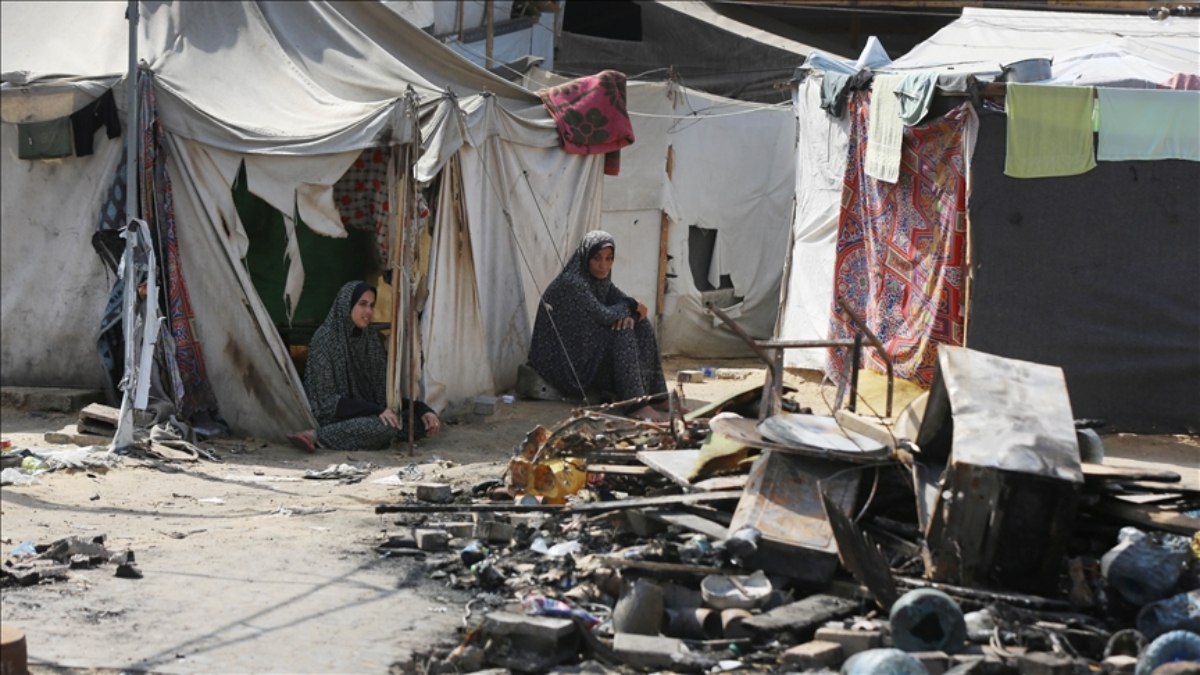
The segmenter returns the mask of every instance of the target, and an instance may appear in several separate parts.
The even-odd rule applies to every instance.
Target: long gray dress
[[[588,260],[605,246],[616,246],[613,237],[605,232],[597,230],[585,234],[579,246],[562,271],[545,290],[537,313],[529,356],[529,365],[551,384],[567,395],[581,397],[588,388],[611,392],[617,400],[628,400],[667,391],[653,327],[648,319],[637,319],[637,301],[629,297],[612,283],[611,278],[597,279],[588,270]],[[612,323],[627,317],[635,318],[633,330],[611,330]]]
[[[384,423],[378,416],[386,408],[386,382],[387,354],[380,336],[374,328],[358,329],[351,320],[350,313],[353,293],[360,282],[351,280],[340,289],[324,321],[312,338],[305,370],[304,383],[311,409],[318,423],[317,439],[321,446],[336,449],[385,449],[404,432]],[[424,430],[419,421],[424,413],[433,411],[422,402],[416,401],[415,415],[417,436],[422,436]],[[406,399],[399,417],[402,423],[407,422]]]

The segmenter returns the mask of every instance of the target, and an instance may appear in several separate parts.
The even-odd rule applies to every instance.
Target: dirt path
[[[412,457],[406,451],[303,454],[290,447],[241,438],[203,445],[214,448],[224,462],[125,462],[108,472],[57,472],[41,476],[35,485],[4,487],[0,495],[0,561],[26,539],[42,545],[64,537],[105,535],[109,551],[132,550],[143,579],[115,578],[113,565],[70,571],[70,579],[26,588],[9,588],[0,593],[0,620],[25,630],[33,672],[149,670],[162,673],[309,672],[381,673],[412,670],[410,659],[441,641],[453,641],[468,597],[427,578],[423,562],[382,558],[373,548],[387,537],[409,533],[372,510],[376,504],[398,501],[415,488],[394,484],[398,473],[410,480],[449,482],[461,490],[501,476],[512,449],[536,423],[550,425],[568,416],[572,407],[563,403],[520,401],[499,407],[495,415],[457,420],[442,436],[421,443]],[[669,379],[680,369],[712,364],[740,377],[684,385],[690,406],[712,401],[763,380],[753,361],[698,362],[668,361]],[[2,410],[0,432],[18,447],[46,446],[42,435],[75,422],[75,415]],[[1168,452],[1166,461],[1200,480],[1200,453],[1195,439],[1165,438],[1152,443]],[[343,462],[375,467],[359,484],[303,479],[304,472]],[[793,377],[801,404],[826,414],[821,389],[813,382]],[[1146,443],[1141,439],[1115,439],[1109,456],[1138,457]]]

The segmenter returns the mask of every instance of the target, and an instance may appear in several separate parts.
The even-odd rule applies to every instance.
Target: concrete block
[[[485,618],[483,629],[488,636],[525,637],[556,641],[571,637],[576,633],[573,620],[562,618],[519,614],[501,611],[489,613]]]
[[[452,487],[448,484],[438,483],[421,483],[416,486],[416,496],[418,500],[426,502],[439,503],[447,503],[453,499]]]
[[[1032,652],[1019,656],[1016,660],[1020,675],[1072,675],[1075,671],[1075,661],[1067,656],[1044,652]]]
[[[815,630],[830,621],[845,618],[858,612],[859,604],[855,601],[828,595],[819,594],[810,596],[796,602],[785,605],[745,620],[743,625],[760,634],[790,633],[799,641],[806,641],[811,638]]]
[[[1101,663],[1101,672],[1107,675],[1132,675],[1135,673],[1138,661],[1137,657],[1125,654],[1108,656]]]
[[[474,536],[490,543],[500,543],[505,544],[512,540],[514,529],[512,524],[499,521],[481,521],[474,524]]]
[[[446,531],[434,529],[419,529],[415,531],[414,536],[418,549],[425,551],[439,551],[443,550],[447,547],[450,537]]]
[[[701,383],[705,381],[705,376],[703,370],[681,370],[676,373],[676,381],[679,383]]]
[[[614,637],[613,648],[619,659],[626,665],[638,668],[654,669],[668,667],[672,665],[676,656],[686,654],[687,650],[683,642],[677,639],[664,637],[626,633],[616,633]]]
[[[848,658],[860,652],[881,647],[882,643],[882,632],[878,630],[854,630],[836,627],[825,626],[818,629],[815,634],[815,639],[839,644],[842,648],[844,657]]]
[[[530,512],[532,513],[515,513],[509,515],[509,522],[515,527],[519,525],[525,525],[535,530],[540,528],[543,523],[547,520],[548,516],[543,513]]]
[[[842,646],[837,643],[820,640],[814,640],[788,649],[781,655],[780,664],[786,669],[793,669],[802,671],[838,668],[844,659]]]
[[[5,386],[0,388],[0,405],[38,410],[69,412],[79,410],[89,404],[103,402],[105,398],[102,391],[90,389],[54,387],[29,387]]]
[[[450,522],[448,523],[438,523],[437,527],[442,529],[452,538],[468,539],[474,537],[476,524],[472,522]]]
[[[930,675],[941,675],[950,669],[950,657],[946,652],[940,651],[927,651],[925,652],[910,652],[911,655],[921,661],[923,665]]]
[[[578,636],[573,622],[569,619],[524,615],[507,612],[492,612],[486,616],[480,630],[483,636],[485,657],[488,663],[510,668],[518,672],[544,671],[577,656]]]

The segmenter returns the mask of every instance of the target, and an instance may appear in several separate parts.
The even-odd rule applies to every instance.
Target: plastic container
[[[1174,662],[1200,661],[1200,635],[1189,631],[1178,630],[1166,633],[1151,642],[1139,659],[1136,670],[1134,675],[1150,675],[1160,666]]]
[[[944,593],[933,589],[923,588],[907,592],[893,604],[890,614],[892,640],[896,647],[907,652],[942,651],[953,654],[960,651],[966,638],[966,626],[962,610],[954,600]]]
[[[1136,626],[1146,638],[1152,640],[1170,631],[1182,630],[1200,633],[1200,588],[1145,605],[1138,613],[1136,619]]]
[[[1162,543],[1156,542],[1143,532],[1133,527],[1125,527],[1120,530],[1118,537],[1119,543],[1101,557],[1101,572],[1108,584],[1126,600],[1135,605],[1142,606],[1173,595],[1190,554],[1186,541],[1182,538],[1164,538]]]

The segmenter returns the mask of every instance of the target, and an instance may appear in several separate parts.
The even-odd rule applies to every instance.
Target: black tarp
[[[967,346],[987,353],[1063,367],[1075,418],[1105,419],[1104,431],[1200,433],[1200,163],[1174,160],[1155,161],[1099,162],[1095,169],[1078,176],[1043,179],[1015,179],[1004,176],[1006,117],[984,111],[974,157],[970,210],[974,282],[971,288]]]

